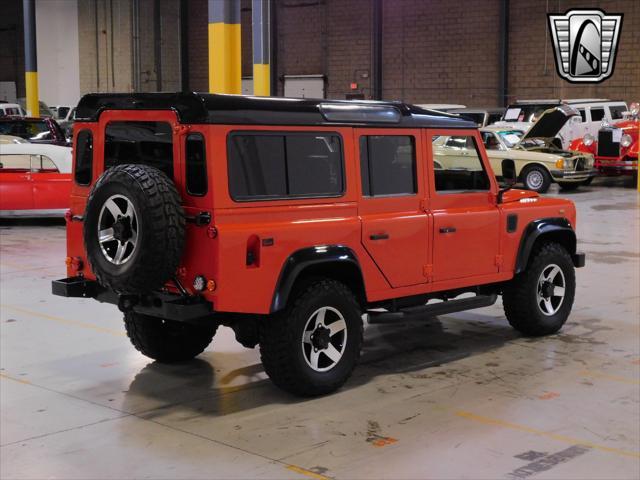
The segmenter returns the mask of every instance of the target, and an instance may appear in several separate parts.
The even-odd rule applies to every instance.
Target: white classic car
[[[593,156],[587,153],[564,151],[555,136],[571,117],[578,114],[573,110],[562,105],[545,111],[534,125],[525,133],[512,127],[494,126],[485,127],[480,130],[491,165],[497,178],[502,176],[502,159],[510,159],[514,161],[519,181],[528,189],[542,193],[546,192],[553,182],[558,183],[563,190],[573,190],[582,184],[587,184],[596,173]],[[456,168],[456,163],[463,165],[470,149],[474,149],[475,145],[468,145],[474,140],[470,137],[442,136],[434,140],[435,168]]]

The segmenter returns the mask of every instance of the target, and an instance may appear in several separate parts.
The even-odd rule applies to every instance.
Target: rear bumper
[[[70,277],[52,281],[52,293],[58,296],[76,298],[93,298],[100,302],[118,305],[121,311],[131,311],[168,320],[172,320],[189,322],[209,317],[213,314],[213,304],[197,296],[184,296],[163,292],[154,292],[142,295],[119,294],[103,287],[97,282],[80,277]]]
[[[581,268],[585,266],[586,262],[586,254],[582,252],[576,252],[576,253],[572,255],[572,260],[575,267],[576,268]]]

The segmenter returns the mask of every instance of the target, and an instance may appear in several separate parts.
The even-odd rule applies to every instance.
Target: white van
[[[25,112],[19,104],[11,103],[0,103],[0,117],[5,116],[25,116]]]
[[[610,123],[621,119],[628,108],[626,102],[606,99],[543,99],[539,100],[520,100],[510,105],[506,110],[500,122],[495,123],[500,126],[513,126],[527,131],[544,111],[562,104],[572,106],[581,116],[575,117],[562,128],[558,135],[562,142],[563,148],[567,148],[572,140],[576,138],[582,138],[587,132],[596,137],[603,121]]]

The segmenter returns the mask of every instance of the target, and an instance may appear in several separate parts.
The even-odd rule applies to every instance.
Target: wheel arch
[[[316,277],[330,278],[345,283],[353,292],[360,304],[366,303],[366,297],[364,281],[359,262],[355,253],[351,248],[341,245],[321,245],[298,250],[290,255],[285,261],[281,270],[273,295],[270,309],[271,313],[281,310],[286,306],[292,292],[305,278]]]
[[[576,254],[577,242],[576,234],[570,223],[566,218],[560,217],[550,217],[532,221],[527,225],[523,231],[516,259],[515,270],[516,274],[525,270],[528,264],[531,254],[537,246],[542,242],[555,242],[561,244],[568,252],[572,257]]]
[[[518,180],[524,183],[525,175],[530,169],[534,167],[538,167],[543,168],[551,177],[550,168],[543,163],[536,161],[527,161],[527,163],[521,166],[520,171],[518,175]]]

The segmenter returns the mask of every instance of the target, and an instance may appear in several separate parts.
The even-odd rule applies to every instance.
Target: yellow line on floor
[[[31,385],[31,383],[30,381],[21,379],[10,376],[3,373],[0,373],[0,378],[2,378],[10,380],[23,384],[27,385]]]
[[[85,322],[67,319],[38,312],[5,304],[0,304],[0,309],[6,308],[17,312],[56,322],[61,324],[94,330],[99,332],[121,337],[127,335],[122,331],[118,331],[102,327]]]
[[[572,445],[580,445],[605,452],[633,458],[640,458],[640,452],[629,451],[609,447],[567,436],[544,431],[533,428],[523,425],[479,415],[465,411],[455,411],[456,415],[463,418],[487,425],[493,425],[520,431],[555,440],[564,443]]]
[[[327,477],[309,470],[299,467],[295,465],[288,465],[286,468],[291,471],[298,473],[317,480],[331,480]]]
[[[579,375],[608,380],[624,383],[635,385],[640,385],[640,380],[631,378],[611,375],[605,374],[600,372],[585,370],[580,372],[579,371]]]

